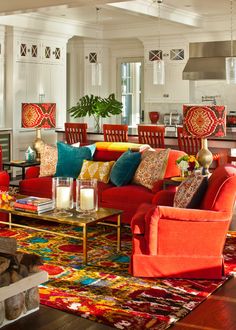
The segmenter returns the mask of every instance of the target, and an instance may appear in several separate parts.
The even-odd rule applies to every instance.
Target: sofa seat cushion
[[[125,211],[122,215],[122,223],[129,223],[136,210],[141,203],[145,202],[151,204],[153,196],[153,193],[148,189],[142,186],[136,185],[125,185],[127,186],[116,187],[116,186],[109,189],[104,190],[102,193],[101,205],[104,207],[119,209]]]
[[[51,198],[52,196],[52,177],[42,177],[38,178],[33,178],[29,179],[21,180],[19,184],[20,194],[22,194],[31,196],[42,197]]]
[[[119,187],[113,187],[102,192],[102,202],[108,201],[114,203],[112,204],[117,204],[121,205],[124,204],[127,206],[128,204],[137,205],[141,204],[139,203],[147,202],[151,203],[152,202],[153,194],[151,191],[143,186],[136,185],[133,184],[127,185]]]

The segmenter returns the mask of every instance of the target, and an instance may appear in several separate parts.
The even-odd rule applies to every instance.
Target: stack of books
[[[54,209],[54,203],[52,199],[47,198],[43,198],[31,196],[23,198],[19,199],[18,198],[14,204],[14,209],[20,211],[36,213],[40,214],[44,212],[50,211]]]

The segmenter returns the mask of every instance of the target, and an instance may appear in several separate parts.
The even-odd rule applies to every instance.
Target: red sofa
[[[122,218],[123,223],[130,223],[131,219],[139,205],[144,202],[151,203],[157,191],[161,190],[163,187],[163,179],[155,184],[154,190],[149,190],[143,186],[131,184],[119,187],[115,186],[111,183],[106,184],[101,182],[98,183],[98,192],[99,206],[111,208],[120,209],[124,211]],[[41,197],[47,197],[51,198],[52,194],[52,177],[38,177],[39,173],[39,167],[31,167],[26,172],[26,178],[19,183],[20,193],[22,194]],[[176,176],[180,174],[175,162],[177,158],[185,154],[184,152],[176,150],[170,150],[168,162],[165,174],[165,177],[169,177]],[[99,161],[106,161],[117,160],[124,151],[97,149],[96,150],[92,160]]]
[[[141,204],[131,222],[132,238],[133,249],[130,266],[130,270],[133,276],[148,277],[166,277],[189,278],[221,279],[224,274],[224,262],[222,254],[226,238],[227,231],[231,222],[236,193],[236,168],[232,165],[223,165],[216,168],[213,173],[208,182],[208,187],[205,193],[199,209],[180,208],[172,207],[173,203],[174,192],[168,191],[158,192],[153,200],[154,204]]]

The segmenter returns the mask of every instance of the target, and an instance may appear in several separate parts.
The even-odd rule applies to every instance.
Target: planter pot
[[[151,111],[150,113],[149,111],[149,117],[151,121],[152,124],[157,124],[158,121],[160,116],[159,112],[155,111]]]

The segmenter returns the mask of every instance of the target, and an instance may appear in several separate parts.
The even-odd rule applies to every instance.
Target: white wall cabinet
[[[61,43],[56,44],[50,40],[46,42],[43,42],[40,40],[28,38],[17,39],[16,45],[17,49],[16,61],[21,62],[33,62],[37,63],[60,64],[64,64],[65,58],[65,48]]]

